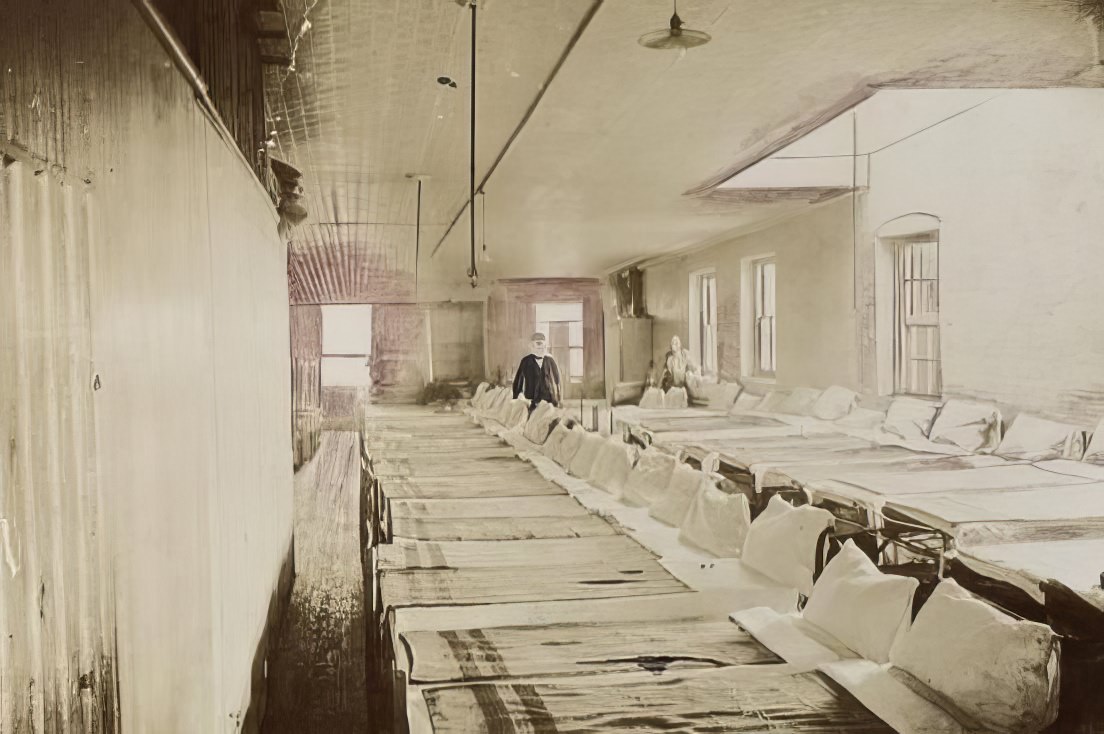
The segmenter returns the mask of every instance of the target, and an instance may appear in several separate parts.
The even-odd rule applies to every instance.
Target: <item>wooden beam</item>
[[[251,25],[254,35],[259,38],[271,38],[284,39],[288,38],[288,31],[283,13],[278,11],[259,10],[251,14]]]

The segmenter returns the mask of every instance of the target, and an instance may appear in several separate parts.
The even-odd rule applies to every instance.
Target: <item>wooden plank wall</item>
[[[0,2],[5,29],[0,61],[0,141],[4,211],[0,221],[0,529],[2,610],[0,730],[37,732],[128,731],[237,732],[246,725],[258,655],[263,663],[264,630],[291,544],[290,363],[286,253],[270,198],[198,106],[192,90],[129,0]]]
[[[110,536],[101,489],[96,481],[93,381],[89,311],[90,200],[87,192],[60,183],[53,174],[16,161],[0,170],[0,441],[0,725],[0,732],[114,732],[118,723],[114,655],[115,617],[111,567],[105,545]]]
[[[484,377],[484,305],[482,301],[470,302],[448,302],[431,304],[425,308],[429,325],[428,348],[431,352],[432,376],[434,380],[467,380],[477,383]]]
[[[313,457],[319,445],[322,420],[321,377],[322,331],[322,314],[320,306],[294,306],[290,307],[291,342],[292,358],[293,462],[296,469]]]
[[[267,179],[267,159],[257,151],[263,150],[267,135],[264,104],[264,79],[258,42],[252,15],[261,5],[255,0],[154,0],[154,4],[174,30],[208,86],[208,94],[240,149],[253,164],[255,172],[262,181]]]
[[[415,403],[420,394],[425,382],[427,371],[425,362],[427,353],[424,325],[425,321],[422,309],[417,304],[377,304],[372,309],[373,333],[371,378],[372,382],[370,396],[371,402],[386,403]]]
[[[582,302],[584,327],[584,369],[583,398],[605,398],[604,317],[600,281],[596,279],[584,279],[551,278],[547,279],[521,279],[500,281],[493,289],[487,301],[486,331],[489,377],[510,382],[520,360],[529,351],[529,339],[535,327],[535,304],[543,302]]]

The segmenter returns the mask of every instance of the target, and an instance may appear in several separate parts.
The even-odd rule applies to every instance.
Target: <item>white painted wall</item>
[[[742,378],[741,355],[741,319],[751,315],[742,305],[741,261],[773,252],[777,260],[778,366],[775,384],[779,386],[809,385],[824,388],[834,384],[857,388],[853,299],[853,270],[852,205],[850,197],[842,197],[764,230],[746,235],[645,269],[645,291],[648,313],[655,317],[653,332],[653,359],[660,366],[672,335],[680,335],[684,344],[689,344],[690,315],[689,273],[715,267],[718,294],[718,359],[721,379],[731,381]]]
[[[882,223],[909,212],[926,212],[941,218],[941,319],[945,394],[971,395],[1042,413],[1093,423],[1104,416],[1104,329],[1101,275],[1104,271],[1104,89],[1005,90],[989,102],[870,157],[871,188],[865,198],[865,246],[877,249],[872,233]],[[876,277],[879,387],[882,394],[891,390],[892,267],[887,252],[879,252]],[[873,132],[880,121],[875,117],[860,118],[860,130]]]

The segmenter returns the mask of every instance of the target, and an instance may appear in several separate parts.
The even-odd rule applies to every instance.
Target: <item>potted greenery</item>
[[[434,381],[426,384],[418,401],[420,405],[430,405],[436,403],[443,403],[445,410],[451,410],[457,401],[461,399],[461,394],[458,388],[451,383],[439,381]]]

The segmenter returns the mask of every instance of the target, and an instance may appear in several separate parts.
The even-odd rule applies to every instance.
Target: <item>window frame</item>
[[[561,378],[566,383],[580,385],[584,383],[586,366],[585,357],[585,301],[542,301],[533,303],[534,331],[545,333],[546,337],[551,339],[549,324],[560,323],[568,324],[568,357],[567,364],[560,366]],[[537,312],[541,306],[563,306],[565,305],[575,305],[579,306],[580,319],[541,321]],[[572,357],[575,353],[579,353],[580,371],[577,375],[572,372]],[[575,345],[575,341],[570,324],[579,324],[579,343]],[[550,355],[553,344],[549,342],[548,347]]]
[[[373,304],[326,304],[321,306],[321,345],[319,359],[319,377],[320,387],[365,387],[371,384],[370,371],[365,378],[358,382],[352,384],[345,382],[329,382],[323,375],[332,374],[332,370],[326,369],[326,365],[334,365],[337,360],[356,360],[363,363],[363,367],[370,370],[372,353]],[[364,309],[367,321],[368,346],[369,351],[365,353],[353,352],[336,352],[326,351],[327,313],[334,314],[337,310],[352,307]]]
[[[688,278],[689,306],[688,310],[687,339],[684,345],[701,371],[702,379],[708,382],[718,381],[720,372],[718,343],[719,339],[719,330],[717,326],[717,280],[715,266],[691,271]],[[703,317],[703,284],[706,279],[713,279],[713,301],[710,312],[712,318],[711,341],[709,359],[705,360],[705,348],[702,337],[704,330]],[[711,362],[714,368],[711,372],[706,370],[707,362]]]
[[[758,378],[772,380],[776,378],[778,366],[777,351],[777,293],[778,273],[777,260],[774,255],[752,258],[750,263],[752,314],[751,312],[752,336],[751,375]],[[770,369],[763,368],[763,324],[768,318],[770,326]],[[771,270],[771,282],[769,291],[770,301],[769,314],[766,306],[766,299],[768,291],[765,285],[765,273],[768,266]]]
[[[893,394],[929,398],[942,397],[942,359],[940,314],[941,310],[940,234],[938,230],[908,236],[890,238],[893,264]],[[928,343],[935,356],[918,357],[913,340],[918,330],[929,329],[934,337]],[[918,362],[934,364],[934,373],[928,375],[929,392],[920,390],[918,373],[911,368]],[[917,257],[913,252],[917,247],[930,246],[934,262],[925,263],[923,251]],[[919,314],[912,309],[916,301],[916,286],[919,286],[921,308],[926,297],[928,308]],[[920,276],[914,275],[917,259],[920,264]],[[930,291],[924,285],[932,284]],[[930,308],[934,301],[934,311]]]

